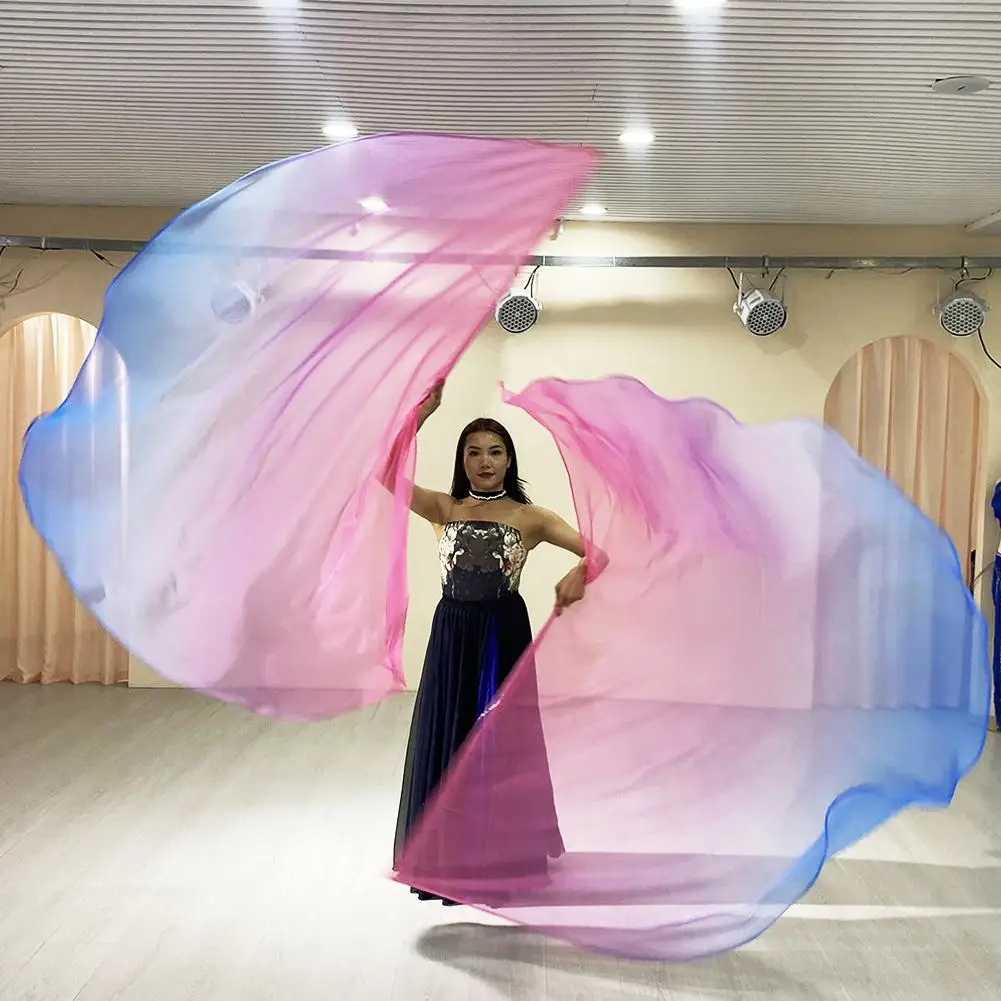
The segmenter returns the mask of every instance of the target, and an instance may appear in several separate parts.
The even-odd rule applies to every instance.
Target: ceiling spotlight
[[[619,137],[619,142],[623,145],[629,148],[641,149],[648,147],[654,142],[655,136],[651,131],[644,129],[630,129],[623,132]]]
[[[606,207],[598,203],[587,203],[580,207],[580,213],[587,216],[596,217],[604,216],[607,212]]]
[[[989,307],[986,302],[970,292],[958,288],[938,302],[936,309],[941,327],[952,336],[963,337],[978,333],[985,323]]]
[[[733,308],[741,323],[753,336],[766,337],[778,332],[785,326],[788,315],[784,301],[770,290],[763,290],[755,288],[744,291],[744,278],[742,274],[738,286],[738,297]]]
[[[535,325],[538,320],[541,310],[541,303],[528,292],[511,291],[500,300],[495,309],[495,318],[500,327],[510,334],[519,334],[525,332]]]
[[[340,141],[353,139],[359,135],[358,130],[351,122],[343,120],[327,122],[323,127],[323,134],[329,139],[333,141]]]
[[[388,206],[382,198],[375,196],[360,199],[359,205],[366,211],[372,214],[381,214],[388,211]]]

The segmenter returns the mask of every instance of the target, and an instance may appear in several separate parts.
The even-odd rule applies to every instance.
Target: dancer
[[[556,614],[584,597],[586,576],[585,550],[580,533],[554,513],[531,504],[520,479],[515,447],[508,431],[495,420],[480,418],[464,427],[457,444],[452,488],[448,495],[414,486],[411,509],[432,525],[438,538],[443,594],[435,612],[416,701],[406,759],[395,847],[397,858],[424,805],[467,736],[531,642],[532,634],[526,606],[519,592],[519,580],[529,551],[544,542],[575,553],[581,560],[555,587]],[[552,838],[546,849],[549,858],[563,853],[549,780],[539,786],[552,816]],[[442,390],[440,383],[422,403],[418,419],[419,429],[440,406]],[[543,740],[541,724],[524,738]],[[413,888],[422,900],[443,899]]]

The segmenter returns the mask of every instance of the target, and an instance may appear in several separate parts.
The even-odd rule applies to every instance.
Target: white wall
[[[976,340],[952,340],[939,329],[931,310],[943,281],[933,273],[791,273],[785,286],[791,315],[787,329],[770,339],[754,339],[745,333],[732,313],[734,290],[727,272],[622,269],[551,269],[541,272],[538,291],[545,306],[541,322],[527,334],[511,338],[492,326],[479,336],[448,384],[442,407],[420,435],[418,480],[431,488],[448,489],[456,437],[463,424],[477,415],[497,416],[512,430],[533,499],[573,519],[564,469],[548,436],[522,413],[501,405],[496,385],[502,380],[515,390],[540,377],[591,378],[613,373],[636,375],[664,396],[710,396],[747,422],[771,421],[798,414],[822,417],[825,395],[838,370],[861,346],[883,337],[904,334],[930,338],[958,352],[979,376],[988,400],[988,484],[1001,476],[1001,373],[985,359]],[[554,254],[901,256],[1001,254],[1001,240],[976,240],[955,229],[804,227],[672,227],[583,224],[568,226],[562,238],[539,249]],[[140,237],[152,231],[165,214],[0,208],[0,231],[56,235]],[[22,313],[49,310],[69,312],[96,323],[109,270],[98,262],[73,255],[77,262],[19,301],[11,300],[0,326],[12,320],[11,307]],[[411,611],[406,639],[408,681],[418,681],[427,629],[440,588],[432,530],[415,520],[410,541]],[[531,559],[522,584],[537,628],[551,607],[552,587],[573,560],[563,553],[537,551]],[[986,337],[1001,360],[1001,280],[980,284],[977,291],[995,300],[999,317],[988,324]],[[985,546],[990,553],[997,547],[997,530],[988,511]],[[150,676],[137,664],[133,684],[149,684]],[[34,266],[52,268],[54,258]]]

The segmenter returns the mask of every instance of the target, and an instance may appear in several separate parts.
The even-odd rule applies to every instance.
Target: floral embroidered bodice
[[[439,552],[443,593],[445,597],[461,601],[484,601],[495,600],[518,592],[521,574],[527,554],[520,531],[512,526],[492,521],[462,520],[445,524],[439,544]]]

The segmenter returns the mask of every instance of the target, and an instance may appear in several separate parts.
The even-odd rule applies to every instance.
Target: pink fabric
[[[398,881],[477,906],[584,947],[639,958],[681,961],[732,948],[759,934],[811,886],[825,860],[910,804],[945,805],[984,745],[989,687],[985,624],[962,580],[958,558],[945,535],[829,428],[810,420],[748,428],[707,400],[667,401],[632,379],[579,383],[542,380],[511,399],[552,432],[567,464],[582,532],[608,561],[583,601],[546,625],[463,749],[398,860]],[[547,859],[552,842],[550,780],[566,854]],[[524,740],[541,721],[546,743]]]
[[[21,472],[22,490],[32,522],[55,553],[75,591],[106,628],[155,671],[172,681],[259,712],[284,718],[323,719],[402,689],[401,642],[407,604],[405,554],[409,484],[402,476],[391,496],[378,480],[392,444],[402,434],[410,449],[399,461],[411,469],[415,409],[435,381],[452,367],[596,162],[592,150],[524,142],[406,134],[377,136],[323,149],[263,168],[178,216],[122,271],[110,288],[95,347],[63,406],[33,423],[26,436]],[[129,380],[101,377],[124,360]]]

